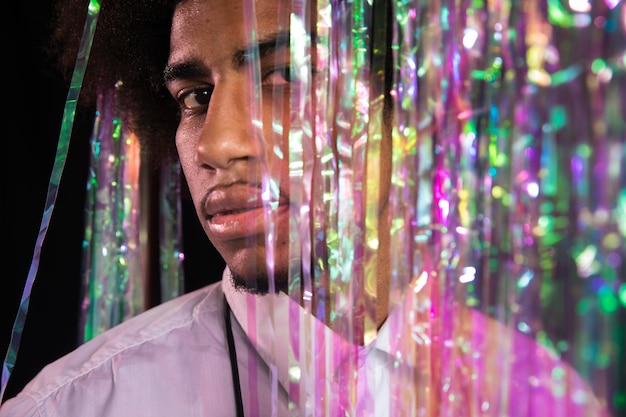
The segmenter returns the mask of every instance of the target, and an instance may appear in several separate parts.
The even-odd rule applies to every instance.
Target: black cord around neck
[[[243,403],[237,362],[237,357],[233,334],[231,324],[231,311],[225,296],[224,299],[224,310],[225,328],[228,345],[234,392],[237,417],[244,417]]]

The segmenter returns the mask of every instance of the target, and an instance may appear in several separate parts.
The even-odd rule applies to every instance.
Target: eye
[[[214,87],[210,86],[211,87],[200,88],[181,94],[178,99],[179,103],[184,110],[199,110],[207,107],[210,101],[211,97]]]
[[[290,66],[282,66],[278,67],[274,67],[269,71],[265,73],[262,80],[262,84],[268,86],[283,86],[289,84],[291,81],[291,70]]]

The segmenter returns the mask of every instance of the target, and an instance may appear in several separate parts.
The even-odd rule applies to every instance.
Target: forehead
[[[290,1],[286,0],[184,0],[177,5],[174,13],[172,23],[172,49],[180,48],[196,39],[200,42],[209,42],[219,45],[225,45],[248,38],[253,31],[256,36],[261,37],[288,28]]]

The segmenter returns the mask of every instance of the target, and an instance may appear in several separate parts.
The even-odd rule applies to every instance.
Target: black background
[[[48,23],[53,4],[51,0],[36,0],[25,2],[11,2],[4,9],[4,43],[9,49],[3,59],[4,77],[2,192],[3,211],[2,232],[4,239],[2,254],[2,277],[0,281],[0,352],[4,362],[19,304],[31,263],[46,201],[47,190],[56,151],[68,86],[52,68],[41,49],[49,33]],[[91,115],[78,115],[74,124],[74,132],[47,236],[44,242],[38,274],[34,282],[24,330],[15,367],[9,380],[3,400],[13,397],[43,366],[78,346],[78,326],[80,301],[82,242],[83,238],[85,193],[89,159],[89,139],[92,119]],[[223,262],[202,232],[189,201],[183,200],[183,234],[185,290],[190,291],[222,277]]]

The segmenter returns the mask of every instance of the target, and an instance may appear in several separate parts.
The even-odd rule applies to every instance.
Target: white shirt
[[[235,400],[225,328],[223,299],[225,294],[235,318],[232,322],[245,416],[297,415],[328,416],[346,415],[336,409],[342,403],[340,392],[348,394],[349,415],[395,416],[422,410],[444,416],[502,416],[507,409],[510,417],[595,417],[603,415],[597,400],[578,375],[543,348],[521,334],[506,335],[511,332],[492,320],[470,310],[459,334],[458,346],[451,348],[417,341],[417,333],[408,333],[395,340],[391,334],[399,335],[394,312],[380,330],[376,339],[366,347],[350,345],[284,295],[258,297],[233,290],[227,270],[222,281],[155,307],[109,330],[44,368],[17,396],[6,401],[0,408],[0,417],[44,416],[83,417],[159,416],[204,417],[235,416]],[[517,352],[513,357],[496,357],[499,352]],[[402,346],[410,346],[410,353],[401,351]],[[507,342],[514,349],[501,349]],[[554,368],[563,370],[554,378]]]
[[[189,417],[224,416],[235,417],[234,398],[228,350],[225,340],[223,312],[223,294],[221,284],[217,283],[157,306],[115,327],[80,346],[76,350],[47,366],[15,397],[6,401],[0,409],[1,417],[33,416],[92,417],[126,416],[130,417],[173,416]],[[233,333],[239,345],[245,345],[244,334],[239,326],[233,325]]]

